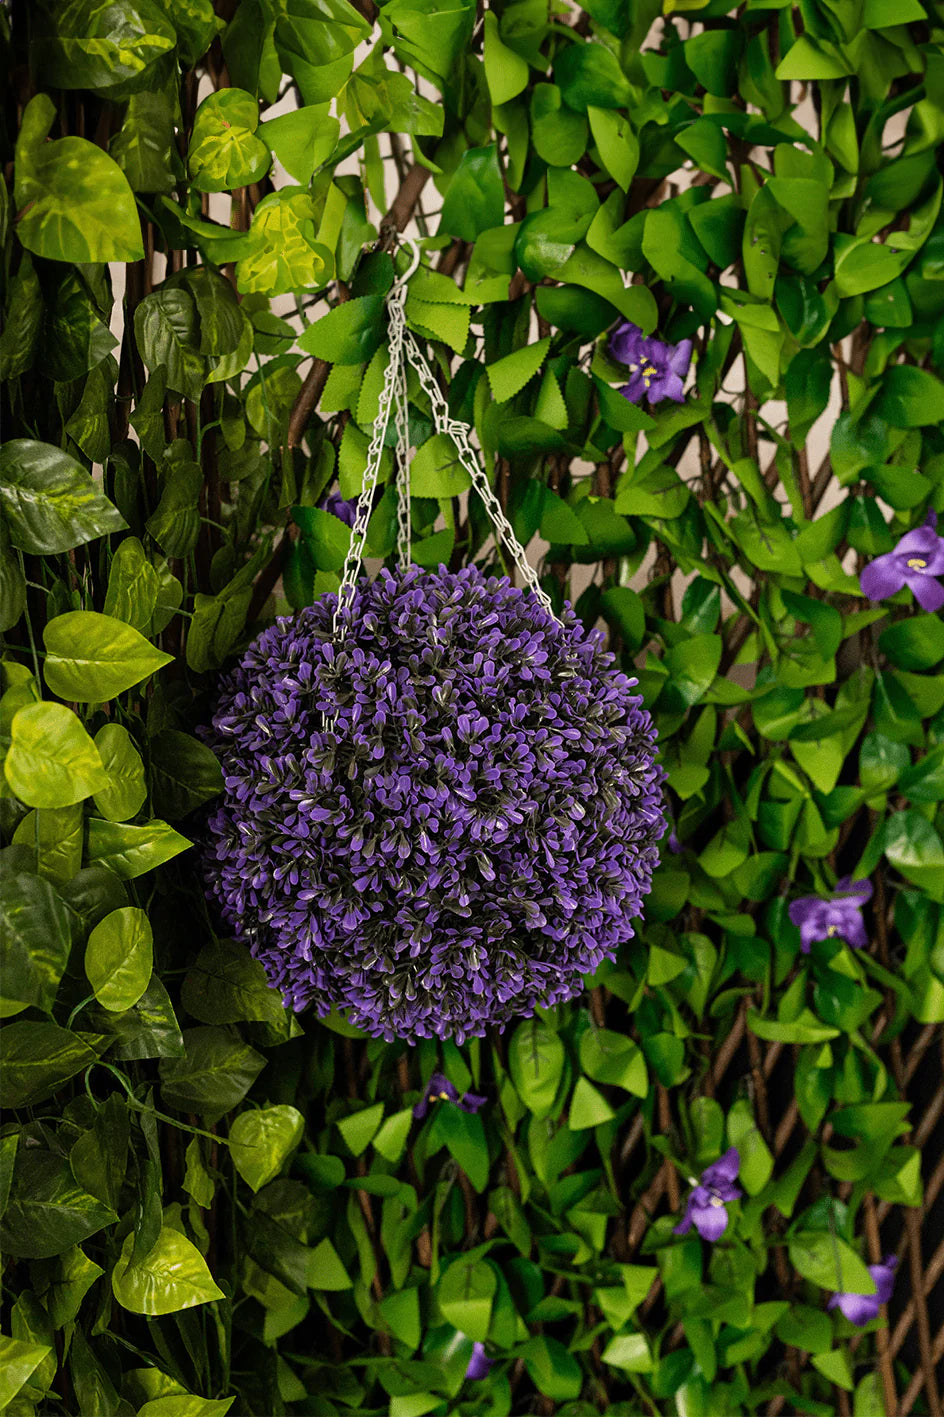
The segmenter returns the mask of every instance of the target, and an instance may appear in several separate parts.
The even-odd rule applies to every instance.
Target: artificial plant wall
[[[944,118],[940,6],[916,0],[731,5],[728,0],[568,4],[342,0],[15,0],[0,13],[9,84],[3,106],[4,448],[0,451],[4,948],[0,1406],[13,1417],[511,1414],[940,1413],[942,1129],[944,685],[935,510],[944,511],[944,238],[938,153]],[[522,541],[544,541],[543,584],[558,606],[570,595],[638,678],[660,733],[670,823],[644,926],[580,999],[463,1046],[367,1041],[341,1019],[292,1015],[205,898],[199,868],[206,810],[221,791],[220,767],[203,739],[219,673],[271,619],[335,589],[351,533],[339,511],[359,490],[386,357],[383,303],[408,224],[424,250],[405,305]],[[412,535],[416,562],[502,570],[479,504],[432,433],[428,403],[411,381]],[[376,503],[367,545],[375,564],[395,547],[393,489]]]

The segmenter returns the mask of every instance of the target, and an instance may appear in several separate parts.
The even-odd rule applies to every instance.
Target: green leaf
[[[108,785],[94,794],[95,805],[102,815],[112,821],[125,821],[136,815],[143,805],[147,795],[147,788],[142,760],[133,743],[127,729],[117,723],[106,723],[97,733],[94,740],[108,779]]]
[[[240,1102],[266,1064],[266,1059],[231,1030],[220,1027],[201,1027],[184,1030],[185,1053],[183,1057],[163,1059],[160,1066],[162,1096],[166,1104],[183,1111],[195,1111],[202,1115],[220,1116]]]
[[[878,396],[871,406],[871,412],[896,427],[907,428],[935,425],[944,420],[944,382],[926,370],[903,364],[893,364],[885,370]]]
[[[23,114],[15,158],[15,199],[18,212],[17,235],[24,246],[38,256],[74,264],[137,261],[145,254],[135,201],[125,175],[114,161],[93,143],[74,135],[47,142],[47,136],[56,116],[56,108],[47,94],[33,96]]]
[[[550,346],[549,336],[531,345],[527,345],[487,366],[486,370],[494,398],[499,404],[514,397],[536,374],[543,364]]]
[[[29,1106],[50,1096],[67,1080],[97,1060],[97,1052],[78,1035],[53,1023],[18,1021],[6,1025],[0,1033],[0,1060],[3,1068],[5,1105],[13,1107]]]
[[[38,1146],[30,1149],[21,1147],[16,1160],[12,1192],[0,1226],[0,1245],[8,1257],[38,1259],[48,1258],[64,1252],[117,1220],[117,1214],[75,1183],[67,1161],[62,1157]],[[16,1025],[8,1028],[33,1028],[38,1032],[53,1025]]]
[[[83,800],[107,785],[107,778],[97,749],[75,714],[63,705],[44,702],[26,705],[15,712],[11,726],[11,743],[4,762],[4,771],[9,788],[28,806],[39,808],[64,807]]]
[[[585,111],[592,105],[600,109],[613,109],[625,107],[630,99],[630,87],[615,55],[601,44],[590,42],[569,43],[560,51],[554,65],[554,80],[559,86],[564,100],[572,110]]]
[[[353,298],[339,305],[308,327],[298,339],[298,344],[305,352],[334,364],[349,365],[369,362],[384,338],[383,296],[372,295]]]
[[[261,124],[257,133],[271,149],[281,164],[298,183],[305,184],[309,183],[314,171],[331,156],[340,133],[340,123],[330,115],[329,105],[325,103],[305,106]]]
[[[944,902],[944,844],[935,828],[917,809],[910,808],[895,813],[886,820],[878,835],[881,848],[892,865],[907,879],[920,887],[932,900]]]
[[[328,1292],[342,1291],[352,1288],[353,1284],[342,1261],[330,1239],[326,1237],[315,1248],[309,1257],[308,1268],[309,1285],[312,1289]]]
[[[485,147],[469,148],[464,151],[446,192],[440,218],[440,231],[465,241],[474,242],[480,233],[503,224],[504,192],[498,161],[496,144]]]
[[[85,971],[100,1004],[111,1012],[122,1012],[136,1004],[147,988],[151,976],[153,956],[153,936],[146,912],[136,907],[126,906],[109,914],[93,928],[87,943],[85,957]]]
[[[134,315],[134,333],[137,346],[145,365],[153,373],[162,366],[167,387],[186,398],[198,401],[204,385],[207,371],[199,350],[199,334],[196,307],[193,299],[187,291],[178,287],[166,287],[144,297],[136,307]]]
[[[509,1070],[517,1092],[528,1109],[538,1117],[545,1117],[550,1114],[563,1072],[565,1057],[563,1045],[557,1035],[536,1018],[519,1023],[512,1036],[508,1052]]]
[[[944,625],[938,615],[915,614],[886,628],[879,637],[879,647],[897,667],[907,670],[925,670],[933,668],[944,658]]]
[[[315,288],[326,283],[334,270],[330,249],[316,241],[316,207],[309,193],[299,188],[289,187],[267,196],[255,207],[250,234],[250,248],[237,264],[237,288],[242,294],[257,292],[272,296],[298,290]]]
[[[172,108],[165,94],[142,91],[131,95],[121,129],[110,145],[110,154],[135,192],[166,193],[173,191],[176,181],[175,169],[177,161]]]
[[[338,1129],[351,1152],[356,1156],[361,1155],[377,1131],[383,1117],[384,1107],[383,1103],[377,1103],[365,1109],[359,1109],[337,1121]]]
[[[498,1278],[492,1267],[483,1261],[464,1261],[460,1259],[452,1263],[439,1280],[436,1293],[439,1306],[446,1320],[462,1333],[475,1341],[485,1341],[491,1322],[492,1307],[498,1286]]]
[[[613,1337],[601,1354],[602,1361],[627,1372],[644,1373],[653,1371],[654,1363],[647,1337],[641,1333],[620,1334]]]
[[[306,506],[296,506],[291,509],[293,518],[302,531],[306,544],[310,551],[317,569],[323,571],[341,571],[351,546],[351,529],[332,514],[318,508]]]
[[[173,660],[173,656],[164,653],[151,644],[137,631],[120,620],[93,611],[72,611],[56,617],[46,625],[43,635],[47,653],[44,672],[48,687],[61,698],[76,702],[99,703],[109,700],[145,679]]]
[[[135,1238],[133,1231],[126,1238],[112,1274],[112,1291],[119,1304],[130,1312],[153,1317],[177,1312],[225,1297],[223,1291],[216,1285],[199,1250],[181,1233],[165,1224],[160,1231],[156,1243],[138,1265],[133,1264],[131,1259]]]
[[[214,1400],[200,1396],[171,1393],[145,1402],[138,1410],[137,1417],[224,1417],[236,1400],[235,1395],[229,1398]]]
[[[28,1381],[31,1375],[39,1365],[55,1351],[49,1346],[0,1335],[0,1411],[6,1409],[12,1400]]]
[[[600,1125],[612,1120],[616,1115],[613,1109],[599,1091],[585,1077],[579,1077],[576,1082],[568,1113],[568,1125],[572,1131],[583,1130]]]
[[[190,847],[191,843],[164,822],[156,819],[141,825],[130,825],[103,821],[93,818],[89,822],[89,858],[123,879],[132,879],[163,864]]]
[[[601,161],[605,169],[623,191],[627,193],[639,163],[639,144],[627,118],[612,111],[591,104],[587,110],[592,135],[598,149]]]
[[[100,0],[68,0],[56,7],[54,28],[40,21],[38,35],[33,42],[34,60],[49,87],[68,89],[90,89],[107,88],[125,81],[138,81],[175,46],[176,35],[161,7],[150,0],[137,0],[131,5],[102,4]]]
[[[876,1293],[876,1287],[867,1267],[856,1251],[844,1240],[828,1231],[798,1231],[789,1239],[788,1248],[791,1263],[800,1275],[827,1290],[870,1295]]]
[[[6,871],[0,896],[0,988],[5,1016],[14,1011],[8,1007],[13,1002],[22,1007],[33,1005],[47,1012],[51,1011],[68,958],[71,943],[67,907],[49,882],[35,875]]]
[[[92,478],[76,460],[52,445],[27,439],[12,439],[0,447],[0,503],[13,545],[28,553],[44,555],[68,550],[114,531],[125,529],[126,523],[115,507],[101,493]]]
[[[237,1171],[255,1193],[279,1174],[289,1157],[301,1140],[304,1129],[304,1118],[296,1108],[288,1105],[276,1105],[253,1111],[244,1111],[235,1118],[229,1130],[230,1153]]]
[[[272,165],[269,149],[256,133],[259,123],[258,103],[250,94],[239,88],[223,88],[207,96],[200,105],[196,113],[187,156],[188,168],[193,186],[201,192],[221,192],[258,182]]]
[[[492,104],[501,105],[513,99],[527,87],[529,76],[529,64],[514,50],[503,44],[500,37],[498,17],[490,11],[485,14],[484,26],[484,65],[486,82]]]
[[[645,1097],[648,1092],[648,1076],[644,1058],[637,1044],[622,1034],[607,1029],[589,1028],[582,1034],[579,1049],[581,1066],[588,1076],[596,1081],[618,1086],[640,1097]]]
[[[446,1104],[437,1108],[434,1126],[436,1139],[442,1139],[453,1158],[467,1175],[475,1190],[482,1194],[488,1183],[490,1167],[488,1148],[483,1120],[477,1113],[467,1113],[457,1106]]]
[[[228,1024],[246,1021],[278,1025],[283,1018],[285,1011],[279,991],[269,986],[263,965],[252,957],[246,947],[233,941],[211,941],[202,948],[182,984],[181,1000],[185,1009],[203,1023]]]
[[[164,729],[153,737],[150,744],[150,778],[153,808],[161,817],[178,820],[217,795],[223,788],[222,770],[211,749],[191,735],[172,729]]]
[[[580,1366],[559,1340],[547,1335],[539,1335],[530,1339],[519,1351],[519,1356],[523,1358],[530,1377],[539,1392],[558,1401],[565,1401],[578,1397],[583,1384],[583,1375]]]
[[[754,1118],[750,1104],[746,1099],[740,1099],[733,1104],[728,1116],[728,1143],[738,1149],[740,1164],[738,1176],[748,1195],[753,1196],[763,1190],[773,1173],[774,1161]]]
[[[447,434],[437,433],[418,448],[410,464],[410,488],[412,496],[434,498],[444,500],[460,494],[471,486],[471,478],[459,460],[458,452],[452,440]]]

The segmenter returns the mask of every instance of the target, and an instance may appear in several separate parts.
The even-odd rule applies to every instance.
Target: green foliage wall
[[[0,13],[10,83],[4,103],[2,414],[0,550],[3,949],[0,1408],[12,1417],[223,1417],[550,1413],[940,1413],[934,1367],[944,1347],[923,1276],[922,1215],[941,1191],[940,1051],[944,1001],[944,625],[903,590],[878,605],[861,597],[858,572],[944,504],[944,235],[938,150],[944,126],[944,17],[934,0],[665,0],[494,3],[348,0],[15,0]],[[336,587],[350,533],[318,506],[329,489],[358,493],[385,360],[382,298],[393,280],[395,235],[412,222],[425,250],[406,305],[523,541],[543,539],[546,589],[606,625],[659,722],[674,834],[637,939],[574,1003],[465,1048],[371,1043],[343,1022],[290,1016],[246,949],[221,934],[196,878],[202,811],[221,789],[219,766],[194,732],[210,712],[215,674],[271,618]],[[421,565],[493,563],[484,516],[432,444],[429,409],[411,384],[414,553]],[[605,336],[619,318],[695,351],[685,402],[630,403]],[[873,881],[866,949],[828,937],[803,954],[788,902],[830,893],[841,875]],[[693,1176],[735,1145],[744,1193],[717,1244],[673,1235]],[[861,1332],[825,1303],[833,1290],[868,1290],[866,1263],[901,1253],[891,1312]],[[411,1110],[435,1070],[488,1099],[475,1115],[445,1101],[417,1121]],[[372,514],[369,551],[388,557],[397,529],[392,488]],[[486,1378],[464,1379],[474,1341],[494,1360]]]

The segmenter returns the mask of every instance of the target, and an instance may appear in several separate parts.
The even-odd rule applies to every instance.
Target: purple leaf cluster
[[[481,1036],[488,1026],[577,995],[584,977],[628,940],[650,884],[664,827],[654,729],[630,678],[617,669],[598,632],[587,634],[568,606],[559,620],[510,583],[469,568],[456,573],[411,569],[362,580],[340,614],[347,631],[340,645],[332,632],[333,594],[263,632],[223,683],[208,739],[224,766],[223,803],[210,819],[204,865],[207,887],[234,932],[247,942],[291,1007],[313,1005],[319,1016],[340,1005],[355,1025],[384,1039]]]

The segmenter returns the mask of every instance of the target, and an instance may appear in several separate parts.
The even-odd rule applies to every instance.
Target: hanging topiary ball
[[[355,1026],[389,1040],[453,1036],[458,1041],[581,992],[582,978],[628,939],[650,883],[664,826],[653,723],[597,631],[588,635],[568,607],[558,620],[531,595],[471,568],[455,573],[414,568],[360,580],[332,626],[338,597],[331,595],[263,632],[224,682],[208,739],[224,765],[223,803],[210,819],[205,866],[208,890],[293,1008],[313,1005],[319,1015],[342,1006]]]

